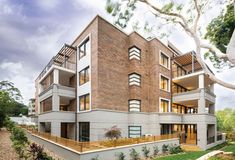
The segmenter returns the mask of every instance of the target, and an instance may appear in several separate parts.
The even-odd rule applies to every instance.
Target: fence
[[[176,138],[178,138],[177,134],[171,134],[155,136],[151,136],[136,138],[122,138],[111,140],[96,141],[86,142],[80,142],[69,139],[53,136],[49,133],[45,133],[39,132],[33,128],[24,126],[21,126],[26,129],[33,134],[41,137],[59,144],[75,150],[79,152],[91,151],[94,150],[105,149],[114,147],[131,145],[136,144],[144,143],[148,142],[152,142],[169,139]]]

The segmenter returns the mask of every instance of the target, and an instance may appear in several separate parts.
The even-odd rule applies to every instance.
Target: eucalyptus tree
[[[106,7],[106,11],[110,14],[115,18],[115,25],[119,26],[123,28],[127,27],[128,23],[136,12],[137,5],[147,9],[149,11],[155,16],[155,19],[151,19],[152,23],[159,24],[159,19],[169,25],[173,28],[177,26],[181,28],[194,42],[196,47],[196,56],[198,61],[207,75],[213,80],[219,84],[223,86],[231,89],[235,89],[235,85],[224,81],[216,77],[208,67],[202,58],[203,51],[212,55],[216,57],[221,62],[230,66],[233,66],[235,63],[235,31],[228,45],[226,54],[223,52],[214,45],[209,43],[204,38],[206,37],[202,35],[202,17],[206,15],[207,11],[213,7],[218,4],[224,4],[235,3],[230,0],[190,0],[184,1],[162,0],[156,1],[158,0],[107,0]],[[149,25],[145,25],[145,29],[151,29],[151,27],[146,27]],[[133,28],[138,28],[138,24]]]

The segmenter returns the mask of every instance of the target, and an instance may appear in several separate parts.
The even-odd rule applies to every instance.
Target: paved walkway
[[[15,160],[19,159],[17,154],[13,148],[11,147],[12,143],[12,141],[10,139],[10,133],[7,131],[3,129],[1,130],[0,131],[0,160]]]

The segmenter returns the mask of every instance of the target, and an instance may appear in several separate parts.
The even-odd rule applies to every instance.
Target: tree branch
[[[200,18],[201,14],[200,7],[199,9],[198,1],[196,0],[194,0],[194,2],[197,13],[196,19],[194,23],[193,28],[194,33],[196,33],[198,22]]]
[[[227,58],[227,54],[222,53],[221,51],[212,45],[203,43],[201,43],[200,46],[202,48],[207,49],[214,53],[215,53],[216,56],[220,58]]]

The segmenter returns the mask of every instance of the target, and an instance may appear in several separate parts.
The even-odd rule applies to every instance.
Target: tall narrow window
[[[169,91],[169,79],[161,75],[160,80],[160,89],[161,89],[165,91]]]
[[[139,74],[135,73],[131,73],[130,75],[129,73],[129,85],[132,86],[130,85],[135,85],[140,86],[141,82],[141,76]]]
[[[86,67],[86,68],[79,72],[79,85],[81,85],[89,81],[89,67]]]
[[[134,100],[129,100],[129,111],[140,112],[141,110],[141,102],[142,101],[138,100],[132,99]]]
[[[169,69],[169,57],[162,52],[160,52],[161,56],[160,54],[160,64],[165,67]]]
[[[169,112],[169,108],[168,110],[169,106],[169,101],[164,99],[160,99],[160,112]]]
[[[89,110],[90,108],[90,100],[89,96],[91,95],[87,94],[86,95],[80,96],[79,99],[79,111]]]
[[[90,53],[90,40],[88,37],[79,47],[79,59],[80,59]]]
[[[134,46],[130,48],[129,51],[129,57],[130,61],[131,59],[135,59],[140,60],[141,58],[141,50],[138,48]]]
[[[141,137],[141,126],[129,126],[128,130],[129,138]]]

